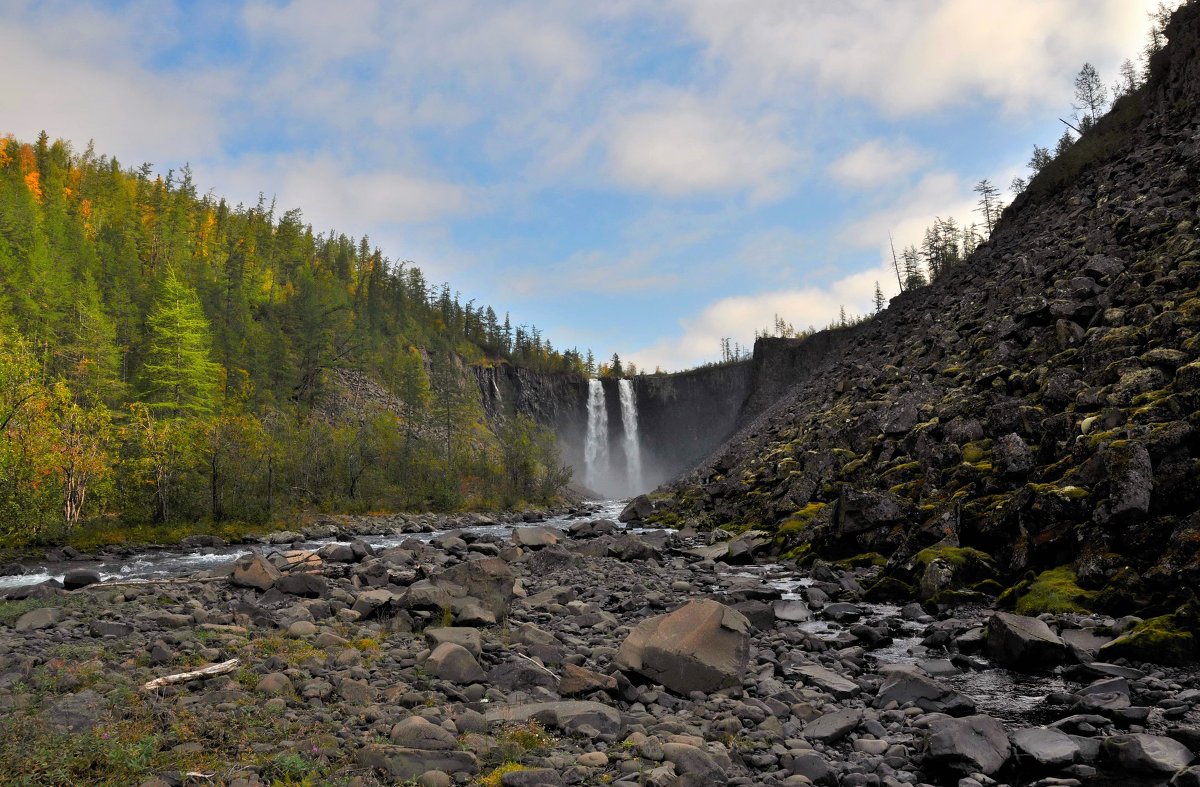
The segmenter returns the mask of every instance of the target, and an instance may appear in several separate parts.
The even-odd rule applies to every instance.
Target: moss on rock
[[[810,502],[794,513],[778,526],[776,533],[784,536],[798,534],[811,525],[827,504],[822,502]]]
[[[1146,620],[1138,624],[1129,632],[1102,647],[1100,653],[1103,659],[1125,658],[1133,661],[1157,663],[1181,664],[1196,660],[1196,640],[1192,633],[1182,629],[1176,624],[1175,615],[1165,615]]]
[[[1041,573],[1028,586],[1024,592],[1016,599],[1015,610],[1020,615],[1033,616],[1043,613],[1051,613],[1086,612],[1096,593],[1079,588],[1074,569],[1068,564]]]

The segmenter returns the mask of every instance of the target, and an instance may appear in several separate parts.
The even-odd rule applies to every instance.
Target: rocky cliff
[[[896,573],[912,566],[911,558],[932,545],[979,550],[1007,583],[1022,574],[1069,564],[1083,586],[1134,599],[1177,596],[1182,582],[1200,584],[1200,431],[1200,252],[1196,184],[1200,178],[1200,7],[1193,2],[1176,13],[1169,27],[1169,47],[1155,56],[1147,85],[1117,102],[1107,117],[1041,173],[1005,213],[988,244],[931,286],[903,294],[872,322],[819,340],[828,346],[807,360],[808,376],[764,409],[733,440],[694,471],[659,491],[659,520],[769,528],[783,547],[833,558],[880,552]]]

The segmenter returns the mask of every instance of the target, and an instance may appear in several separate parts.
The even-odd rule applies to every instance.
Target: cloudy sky
[[[890,231],[899,245],[916,241],[934,215],[971,221],[971,184],[985,177],[1005,187],[1022,170],[1034,143],[1053,146],[1071,109],[1072,78],[1086,60],[1111,84],[1123,59],[1137,57],[1154,0],[615,0],[600,2],[513,0],[217,2],[73,2],[0,0],[0,131],[31,141],[40,130],[161,171],[190,162],[201,190],[252,204],[260,192],[302,212],[315,228],[369,236],[390,258],[415,260],[431,277],[540,328],[558,346],[580,346],[673,370],[717,357],[722,336],[746,343],[778,313],[798,327],[826,325],[840,310],[868,311],[875,282],[896,289],[883,263]]]

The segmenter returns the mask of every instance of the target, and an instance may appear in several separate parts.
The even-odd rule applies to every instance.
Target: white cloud
[[[717,106],[705,106],[692,97],[679,97],[659,107],[620,116],[615,122],[609,141],[609,164],[613,179],[622,185],[675,197],[707,193],[749,191],[753,198],[760,200],[778,197],[787,189],[783,178],[797,162],[798,156],[780,137],[779,123],[769,118],[750,123]]]
[[[874,138],[862,144],[835,160],[829,167],[830,175],[843,186],[854,188],[872,188],[890,183],[926,165],[932,159],[928,152],[904,142],[891,142]]]
[[[264,184],[275,184],[275,195],[280,209],[301,208],[307,220],[320,229],[332,227],[348,233],[360,232],[371,226],[394,224],[419,224],[466,212],[473,208],[468,189],[463,186],[398,170],[358,172],[351,163],[326,155],[315,156],[246,157],[230,168],[198,171],[198,177],[213,185],[218,193],[253,203]]]
[[[126,16],[104,16],[84,7],[49,16],[15,13],[0,25],[0,74],[6,75],[0,97],[0,131],[31,141],[43,128],[52,138],[60,137],[73,141],[78,148],[94,139],[98,152],[115,155],[127,165],[144,161],[177,163],[200,155],[218,146],[220,127],[214,108],[233,86],[227,74],[211,71],[181,76],[150,73],[134,57],[143,50],[132,31],[141,20],[136,7]],[[147,35],[158,33],[152,20],[147,20]]]
[[[750,4],[719,0],[680,0],[678,4],[693,32],[706,44],[709,57],[726,68],[739,87],[766,95],[784,95],[799,80],[811,80],[824,89],[866,99],[892,114],[916,114],[979,97],[998,102],[1010,110],[1060,103],[1071,91],[1069,78],[1088,58],[1114,77],[1116,64],[1139,49],[1147,23],[1145,14],[1155,0],[941,0],[919,3],[901,3],[884,0],[830,3],[819,0],[763,0]]]
[[[838,319],[844,307],[848,316],[865,314],[873,309],[872,300],[877,280],[888,298],[897,291],[896,285],[889,286],[887,277],[892,275],[890,269],[882,266],[850,274],[824,286],[812,286],[723,298],[708,305],[697,316],[680,320],[681,334],[662,338],[650,345],[627,355],[639,368],[673,370],[683,369],[718,358],[722,338],[731,338],[744,346],[752,345],[755,333],[772,327],[776,314],[802,331],[810,327],[821,329]]]

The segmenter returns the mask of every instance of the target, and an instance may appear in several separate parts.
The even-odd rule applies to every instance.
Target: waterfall
[[[639,491],[641,480],[641,468],[636,401],[632,381],[627,379],[620,379],[619,384],[619,392],[621,412],[625,443],[626,465],[628,484],[628,490],[631,494]]]
[[[596,492],[607,473],[608,455],[608,435],[607,412],[604,390],[600,380],[592,379],[589,383],[589,390],[587,406],[587,419],[585,439],[585,483]]]

